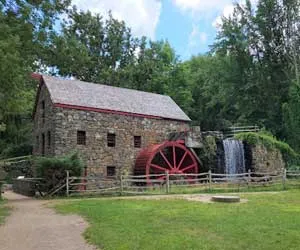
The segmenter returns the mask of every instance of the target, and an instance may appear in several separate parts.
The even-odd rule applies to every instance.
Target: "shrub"
[[[300,165],[292,165],[288,167],[288,170],[291,170],[300,171]]]
[[[263,131],[256,133],[252,132],[240,133],[234,136],[236,137],[234,138],[245,141],[249,144],[251,145],[255,145],[259,144],[264,146],[269,149],[275,149],[279,150],[282,154],[285,161],[289,164],[297,164],[298,161],[299,163],[299,155],[286,143],[275,138],[272,134]]]
[[[39,157],[34,160],[34,163],[37,177],[45,179],[45,191],[49,191],[61,182],[66,178],[66,170],[68,170],[71,176],[80,176],[84,167],[84,165],[81,159],[77,153],[73,153],[67,156],[57,157]]]
[[[203,148],[199,151],[198,155],[199,157],[203,162],[204,168],[206,168],[202,170],[208,171],[210,169],[214,169],[212,168],[216,165],[217,149],[216,138],[213,136],[204,136],[203,139]]]

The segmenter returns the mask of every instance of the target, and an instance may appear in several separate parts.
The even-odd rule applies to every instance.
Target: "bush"
[[[203,166],[202,167],[204,171],[207,171],[214,168],[216,164],[217,153],[217,149],[216,138],[213,136],[204,136],[203,139],[203,148],[199,151],[198,155],[201,160],[203,161]]]
[[[279,150],[282,154],[284,159],[288,165],[291,164],[297,164],[298,161],[299,163],[299,155],[286,143],[279,140],[272,135],[272,134],[262,131],[258,133],[251,132],[241,133],[240,133],[235,136],[235,138],[241,140],[245,141],[249,144],[251,145],[255,145],[259,144],[264,146],[269,149],[275,149]]]
[[[300,165],[292,165],[288,167],[288,170],[299,171],[300,171]]]
[[[61,182],[65,181],[66,175],[66,170],[68,170],[71,176],[80,176],[84,167],[84,165],[81,159],[77,153],[73,153],[67,156],[57,157],[39,157],[34,160],[34,164],[36,171],[37,177],[45,179],[45,191],[49,191]]]

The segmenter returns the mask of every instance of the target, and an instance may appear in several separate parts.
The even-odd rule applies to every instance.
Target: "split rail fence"
[[[229,127],[227,131],[224,132],[225,136],[228,137],[233,137],[239,133],[252,132],[257,133],[255,132],[259,132],[259,130],[260,130],[258,126],[254,125],[255,126],[235,126]]]
[[[266,188],[273,188],[284,189],[292,187],[296,187],[300,188],[300,171],[288,171],[284,169],[283,171],[270,173],[251,172],[236,174],[217,174],[210,171],[205,173],[193,174],[165,174],[133,176],[135,175],[121,176],[120,180],[112,179],[106,179],[95,177],[72,177],[67,173],[66,183],[65,184],[67,196],[77,194],[91,194],[95,193],[108,194],[119,194],[123,195],[130,194],[157,194],[180,193],[186,193],[206,191],[209,192],[219,191],[224,192],[231,190],[232,191],[246,191],[252,188],[262,188],[263,191]]]

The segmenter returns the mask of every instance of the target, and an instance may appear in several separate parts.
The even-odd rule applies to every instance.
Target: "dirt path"
[[[47,201],[36,200],[10,192],[6,192],[3,196],[8,200],[8,205],[12,207],[11,215],[6,220],[4,225],[0,226],[0,250],[81,250],[95,250],[96,248],[87,244],[81,235],[87,226],[87,224],[81,217],[74,215],[60,215],[51,209],[46,207]]]

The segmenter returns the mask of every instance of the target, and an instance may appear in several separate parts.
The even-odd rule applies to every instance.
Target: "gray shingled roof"
[[[190,121],[190,119],[181,109],[169,96],[122,88],[99,84],[90,83],[77,80],[67,80],[55,77],[45,76],[44,74],[43,79],[48,89],[53,103],[72,105],[93,108],[125,112],[136,114],[155,116],[177,120]]]

